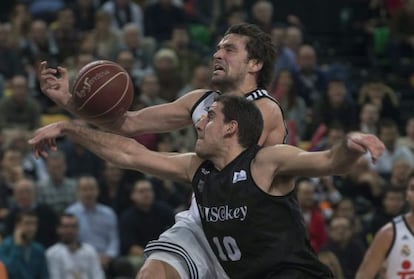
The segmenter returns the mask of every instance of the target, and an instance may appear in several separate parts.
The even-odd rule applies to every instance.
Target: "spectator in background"
[[[134,90],[134,97],[137,97],[141,95],[141,90],[140,86],[142,82],[143,77],[145,74],[145,72],[137,68],[136,67],[136,59],[133,55],[131,51],[125,49],[120,51],[119,51],[116,56],[116,61],[120,66],[124,68],[129,75],[132,81]]]
[[[209,66],[204,64],[200,64],[196,66],[192,72],[192,74],[191,78],[187,84],[179,91],[178,96],[178,97],[182,97],[183,96],[187,93],[192,91],[196,89],[205,89],[210,88],[210,84],[211,70]]]
[[[127,180],[127,175],[126,170],[117,167],[111,163],[105,161],[104,166],[101,177],[100,176],[98,180],[100,189],[99,190],[99,196],[98,201],[101,203],[111,207],[117,214],[119,216],[124,210],[130,206],[131,202],[129,196],[130,188],[130,184]]]
[[[372,207],[379,207],[381,204],[381,199],[382,191],[386,184],[386,181],[374,170],[370,166],[370,164],[367,158],[363,157],[358,160],[352,167],[350,172],[347,175],[336,177],[335,182],[336,187],[344,197],[349,198],[353,200],[358,214],[364,214],[369,212]]]
[[[13,191],[13,202],[10,207],[10,211],[6,221],[6,235],[11,235],[14,231],[14,227],[17,216],[23,212],[32,212],[37,218],[37,228],[34,240],[42,244],[46,248],[52,245],[57,241],[56,228],[58,220],[56,213],[48,205],[36,202],[36,194],[34,181],[27,179],[21,179],[15,183]]]
[[[119,252],[119,246],[118,223],[115,212],[109,207],[97,202],[99,191],[97,180],[92,176],[82,176],[78,178],[77,192],[78,196],[78,201],[73,204],[66,209],[66,213],[74,214],[77,218],[79,223],[79,237],[80,241],[90,244],[95,248],[99,256],[101,266],[102,266],[105,271],[110,273],[111,265],[114,258],[118,256]]]
[[[52,29],[53,37],[56,42],[57,46],[59,50],[59,63],[65,63],[68,58],[73,58],[78,52],[79,44],[81,40],[81,35],[80,31],[75,28],[75,18],[74,13],[72,9],[68,7],[64,7],[57,12],[57,15],[54,28]]]
[[[54,210],[56,214],[60,215],[66,208],[76,200],[76,181],[73,179],[66,176],[67,166],[65,158],[65,154],[60,151],[58,151],[50,154],[46,160],[47,169],[49,174],[49,178],[45,181],[39,182],[38,185],[38,202],[47,204]]]
[[[22,155],[20,151],[13,148],[8,147],[0,150],[0,204],[2,209],[0,212],[0,222],[3,218],[3,222],[9,211],[10,201],[13,192],[14,184],[15,183],[24,177],[24,174],[22,166]]]
[[[0,245],[0,259],[5,265],[10,279],[19,279],[23,278],[32,279],[48,279],[49,277],[47,263],[43,246],[33,240],[37,230],[38,218],[33,212],[22,212],[15,218],[15,227],[12,236],[7,237]]]
[[[373,77],[366,80],[360,88],[358,95],[358,102],[360,106],[366,103],[371,103],[377,106],[379,111],[380,119],[391,119],[398,123],[400,121],[399,106],[399,99],[395,91],[390,87],[383,83],[383,80],[380,80],[380,78]]]
[[[265,32],[270,34],[273,26],[273,6],[272,2],[265,0],[259,0],[254,3],[251,8],[252,12],[252,17],[250,21],[251,23],[255,24],[261,28]]]
[[[25,39],[29,32],[31,21],[32,23],[32,17],[29,11],[27,6],[23,3],[17,3],[13,8],[13,10],[10,15],[9,22],[10,20],[10,30],[8,38],[8,42],[9,46],[15,49],[19,49],[24,43]]]
[[[411,166],[414,166],[414,156],[408,148],[397,143],[399,133],[398,128],[395,122],[391,120],[386,119],[380,123],[379,132],[379,137],[383,142],[386,148],[384,152],[378,159],[376,163],[373,168],[380,173],[383,177],[389,178],[392,170],[392,166],[394,162],[398,159],[403,159],[410,163]]]
[[[91,0],[75,0],[71,2],[75,2],[71,5],[71,7],[74,13],[75,19],[75,28],[83,33],[91,31],[94,27],[95,19],[95,14],[97,9],[96,5],[97,1]]]
[[[94,28],[91,32],[93,35],[96,47],[96,56],[100,58],[100,59],[104,59],[111,60],[120,49],[121,48],[120,37],[118,32],[114,30],[111,24],[111,19],[110,15],[106,12],[102,11],[97,11],[95,15],[95,23]]]
[[[48,61],[51,66],[58,66],[59,50],[56,42],[54,37],[50,31],[46,22],[42,20],[38,19],[32,21],[30,27],[29,33],[21,49],[22,60],[24,65],[34,67],[36,60],[40,57]]]
[[[0,75],[6,80],[10,80],[12,77],[23,73],[23,66],[19,58],[19,54],[15,46],[11,46],[9,43],[10,30],[4,23],[0,23],[0,62],[1,60],[0,67]]]
[[[174,215],[172,209],[164,204],[155,201],[153,187],[150,181],[146,179],[142,179],[135,182],[130,195],[133,205],[123,213],[120,220],[121,253],[124,255],[140,257],[143,259],[143,249],[149,241],[157,239],[159,235],[174,224]]]
[[[302,211],[303,216],[309,233],[310,239],[310,243],[315,252],[318,253],[323,245],[327,242],[327,237],[324,218],[314,198],[315,194],[315,186],[311,180],[307,178],[301,178],[296,183],[296,187],[298,203]]]
[[[297,65],[296,58],[296,53],[290,48],[285,45],[286,30],[287,28],[286,26],[281,24],[276,24],[272,29],[270,33],[273,43],[278,47],[277,57],[275,63],[275,67],[274,74],[277,78],[280,74],[280,71],[287,70],[292,72],[296,69]]]
[[[377,106],[371,103],[367,103],[362,105],[359,116],[359,130],[365,133],[369,133],[371,134],[378,135],[379,115],[379,110]]]
[[[141,87],[141,93],[138,97],[137,102],[138,102],[140,107],[144,108],[145,107],[156,105],[167,103],[167,101],[160,97],[160,86],[158,78],[156,74],[154,73],[148,73],[143,76]]]
[[[405,130],[406,136],[404,137],[400,137],[397,142],[397,144],[401,146],[405,146],[409,148],[412,152],[414,155],[414,116],[413,116],[409,118],[406,123]]]
[[[284,39],[284,45],[290,49],[296,55],[298,55],[303,44],[304,39],[303,38],[304,36],[302,31],[299,27],[295,26],[288,26],[286,29],[286,33]],[[296,63],[299,64],[299,62]]]
[[[363,235],[363,231],[364,225],[361,218],[356,211],[356,207],[354,202],[352,199],[348,198],[344,198],[336,204],[334,213],[334,217],[344,217],[348,219],[351,223],[352,231],[353,231],[353,235],[363,241],[365,240]]]
[[[357,114],[357,107],[347,96],[347,90],[344,81],[339,79],[330,79],[327,85],[327,90],[321,100],[317,102],[312,111],[313,118],[312,123],[315,128],[322,124],[328,126],[332,123],[338,123],[348,132],[356,129],[358,125]]]
[[[272,96],[277,100],[278,100],[284,112],[285,119],[288,123],[289,131],[289,138],[291,134],[296,135],[296,139],[294,139],[297,143],[305,137],[306,129],[307,124],[308,120],[306,117],[308,113],[305,102],[302,97],[298,96],[297,92],[297,88],[291,71],[287,70],[281,70],[278,76],[275,77],[275,80],[270,90]],[[291,123],[289,126],[289,122],[293,123],[293,126]]]
[[[156,201],[166,204],[170,207],[173,208],[175,213],[187,209],[190,201],[192,192],[188,185],[166,179],[162,179],[151,176],[150,180],[152,184]],[[184,132],[191,132],[191,127],[186,129],[171,133],[161,134],[158,139],[157,146],[157,151],[165,153],[172,153],[178,150],[184,150],[188,152],[186,149],[192,149],[195,145],[194,139],[196,135],[191,135],[186,137]],[[189,144],[190,141],[193,144]]]
[[[175,51],[178,57],[179,65],[178,70],[183,81],[189,81],[193,72],[194,68],[201,62],[201,58],[200,51],[195,44],[191,41],[190,37],[189,32],[185,26],[175,26],[172,30],[171,39],[165,42],[165,46]]]
[[[163,48],[156,52],[154,59],[154,66],[155,72],[158,77],[159,82],[160,86],[160,97],[170,102],[175,100],[180,89],[182,88],[183,84],[179,71],[179,62],[178,57],[174,50]]]
[[[412,57],[414,53],[414,0],[407,0],[403,8],[399,10],[392,14],[389,26],[390,26],[391,36],[390,44],[391,46],[391,61],[395,71],[401,71],[401,66],[403,66],[403,59]]]
[[[397,159],[393,164],[392,169],[391,176],[389,180],[390,187],[400,189],[406,189],[409,175],[413,169],[413,166],[407,161],[403,159]]]
[[[212,35],[212,42],[220,40],[222,36],[230,26],[236,25],[241,23],[246,22],[246,16],[247,18],[246,12],[244,8],[238,5],[236,5],[223,12],[223,13],[219,19],[218,17],[217,23],[211,23],[211,25],[216,24],[215,29],[214,27],[214,32]],[[227,2],[230,3],[230,1]]]
[[[112,20],[112,27],[116,30],[121,30],[126,24],[131,23],[135,24],[141,31],[144,28],[143,23],[144,19],[143,18],[143,13],[141,7],[137,4],[130,0],[110,0],[102,5],[102,10],[109,14]],[[155,17],[150,19],[156,22],[160,19]]]
[[[27,79],[23,76],[18,75],[13,77],[11,80],[11,96],[3,96],[0,100],[0,129],[20,128],[29,130],[33,130],[39,126],[40,122],[41,110],[39,104],[29,94]]]
[[[174,26],[181,25],[185,25],[187,22],[187,20],[185,12],[182,8],[175,5],[172,0],[160,0],[153,3],[149,3],[145,8],[144,13],[144,24],[145,36],[154,37],[158,44],[161,45],[165,41],[170,39],[171,37]]]
[[[91,152],[80,145],[67,140],[63,140],[60,146],[60,150],[64,152],[66,160],[67,168],[66,176],[74,178],[86,174],[92,175],[96,178],[100,176],[103,162],[100,158]],[[78,119],[74,121],[77,121],[83,125],[87,125],[84,120]]]
[[[314,48],[310,45],[304,45],[299,47],[297,54],[297,68],[294,74],[295,78],[295,82],[298,87],[298,95],[302,97],[305,101],[307,106],[311,107],[319,101],[323,99],[323,93],[326,92],[327,84],[327,78],[318,65],[316,52]]]
[[[64,7],[65,3],[65,0],[30,0],[32,1],[27,1],[25,2],[29,2],[29,8],[31,13],[34,18],[39,18],[49,23],[53,21],[57,12]]]
[[[149,71],[152,67],[153,56],[155,51],[155,41],[150,37],[144,37],[142,30],[136,25],[132,23],[129,23],[123,26],[121,37],[122,48],[130,51],[133,55],[135,59],[135,63],[134,68],[144,72]]]
[[[372,240],[373,236],[377,233],[379,229],[398,215],[402,214],[405,210],[405,193],[406,189],[389,188],[384,191],[382,198],[382,202],[381,207],[377,208],[374,213],[370,222],[368,225],[367,236],[368,240]]]
[[[99,260],[98,254],[92,246],[86,243],[82,243],[78,238],[79,225],[75,216],[70,214],[62,214],[57,229],[61,241],[49,248],[46,252],[50,276],[51,279],[75,278],[90,279],[101,279],[105,278]]]
[[[27,141],[28,137],[31,132],[25,130],[19,129],[12,129],[4,132],[6,137],[5,141],[5,145],[9,148],[14,149],[20,152],[22,159],[21,163],[25,176],[31,177],[34,180],[38,182],[47,179],[48,175],[44,158],[40,159],[35,158],[31,148]]]
[[[322,251],[330,251],[334,253],[339,261],[342,269],[344,273],[345,278],[354,278],[359,265],[361,263],[366,249],[363,243],[358,239],[354,237],[353,232],[352,224],[350,220],[344,217],[335,217],[331,219],[329,226],[329,237],[328,242],[322,249]]]

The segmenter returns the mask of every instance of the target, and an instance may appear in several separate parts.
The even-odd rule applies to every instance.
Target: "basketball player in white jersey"
[[[409,177],[408,185],[406,193],[406,198],[408,202],[410,210],[407,214],[401,215],[395,218],[389,223],[382,227],[377,233],[372,243],[366,253],[363,261],[357,272],[356,279],[374,279],[380,272],[380,270],[384,269],[382,273],[386,274],[384,279],[410,279],[414,278],[414,171]]]
[[[242,24],[230,27],[218,45],[217,50],[213,56],[214,69],[211,81],[215,89],[227,94],[244,96],[255,101],[262,114],[264,121],[264,127],[263,132],[259,140],[259,144],[267,146],[283,142],[286,136],[286,130],[281,109],[277,103],[271,100],[265,89],[269,83],[272,75],[276,54],[275,47],[272,43],[270,37],[256,26],[249,24]],[[93,123],[104,129],[118,134],[132,136],[137,134],[166,132],[185,127],[206,116],[207,109],[212,103],[218,92],[204,89],[199,89],[188,93],[174,102],[146,108],[138,111],[128,112],[116,122],[108,127],[109,123]],[[198,264],[188,263],[187,251],[191,251],[193,258],[202,258],[204,251],[209,247],[202,231],[197,206],[193,199],[190,210],[182,213],[177,216],[175,225],[163,235],[160,244],[149,247],[146,252],[150,260],[145,263],[143,270],[164,278],[161,274],[163,270],[172,270],[178,272],[182,278],[192,278],[191,267]],[[57,69],[47,68],[47,63],[41,63],[40,79],[42,91],[56,103],[76,115],[76,109],[73,105],[69,89],[66,69],[61,67]],[[277,182],[280,196],[289,193],[293,186],[292,181],[279,178]],[[208,266],[199,271],[200,277],[212,277],[208,270],[216,268]],[[162,250],[161,246],[172,242],[178,245],[172,250]],[[58,71],[60,78],[54,77]],[[175,259],[178,254],[181,259]]]

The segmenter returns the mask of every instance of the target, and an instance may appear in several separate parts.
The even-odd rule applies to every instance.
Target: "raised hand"
[[[378,139],[375,135],[359,133],[355,132],[356,133],[350,133],[347,138],[347,147],[351,150],[362,153],[369,151],[372,159],[375,164],[377,159],[381,156],[385,149],[385,147],[382,141]]]
[[[62,122],[53,123],[39,129],[35,131],[34,136],[27,142],[33,146],[33,150],[35,158],[39,158],[41,156],[45,158],[48,157],[48,153],[50,150],[57,151],[56,138],[62,136],[62,126],[69,122],[62,121]]]
[[[46,61],[42,61],[39,67],[38,74],[41,88],[42,92],[55,102],[58,105],[68,110],[67,106],[72,96],[69,90],[69,83],[67,70],[64,68],[59,66],[57,69],[49,68]],[[56,73],[60,75],[60,77],[56,77]]]

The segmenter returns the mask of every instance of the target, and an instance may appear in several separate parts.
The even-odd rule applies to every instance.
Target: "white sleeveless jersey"
[[[414,279],[414,234],[406,222],[404,214],[393,219],[392,223],[394,232],[394,238],[390,247],[387,258],[385,263],[386,273],[386,279]]]

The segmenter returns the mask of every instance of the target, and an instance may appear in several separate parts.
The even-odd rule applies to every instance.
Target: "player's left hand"
[[[347,146],[350,150],[362,153],[369,151],[372,159],[375,164],[377,159],[381,156],[385,149],[384,143],[373,134],[367,134],[356,132],[354,132],[347,135]]]

